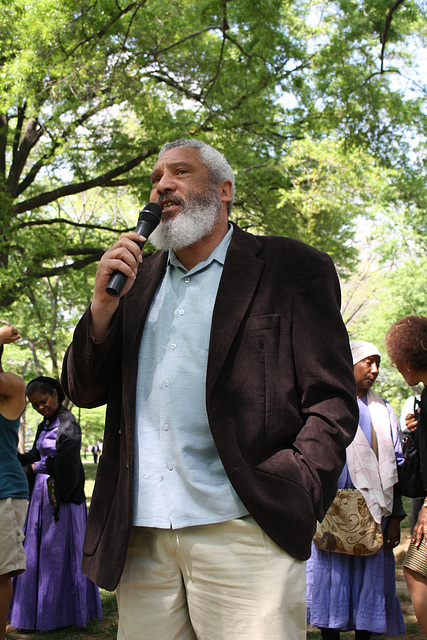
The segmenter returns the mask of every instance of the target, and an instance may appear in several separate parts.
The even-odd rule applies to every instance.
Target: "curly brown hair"
[[[410,315],[403,318],[392,325],[385,336],[385,340],[387,352],[390,358],[393,363],[408,363],[413,370],[422,371],[427,371],[427,317],[416,315]]]

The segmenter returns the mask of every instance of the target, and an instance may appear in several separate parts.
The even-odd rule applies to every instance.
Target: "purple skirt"
[[[307,563],[307,622],[312,626],[343,631],[358,629],[389,636],[405,635],[405,626],[401,606],[396,592],[395,571],[395,561],[393,551],[381,551],[375,555],[362,557],[323,551],[319,550],[312,543],[312,553]]]
[[[82,549],[87,517],[86,502],[79,505],[71,504],[60,504],[59,519],[56,523],[53,517],[53,509],[48,500],[47,481],[48,475],[38,473],[33,490],[24,529],[25,538],[24,545],[27,561],[27,570],[13,580],[14,586],[10,612],[10,622],[12,627],[45,631],[67,626],[76,626],[84,628],[91,618],[103,619],[98,587],[81,572]]]

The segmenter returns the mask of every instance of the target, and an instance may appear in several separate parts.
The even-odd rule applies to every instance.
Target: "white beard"
[[[150,236],[150,241],[156,248],[176,251],[190,246],[208,236],[221,218],[222,202],[219,197],[218,188],[213,185],[207,192],[190,197],[187,202],[181,201],[181,212],[171,218],[167,218],[167,210],[163,215],[160,223]]]

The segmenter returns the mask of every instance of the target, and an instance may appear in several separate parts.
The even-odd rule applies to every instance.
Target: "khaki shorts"
[[[425,540],[423,536],[420,546],[416,548],[416,546],[412,540],[411,542],[404,560],[403,566],[423,575],[421,576],[427,577],[427,545]]]
[[[10,574],[14,576],[23,572],[26,567],[26,559],[23,545],[24,535],[22,531],[25,521],[26,514],[28,506],[28,500],[15,498],[5,498],[0,500],[0,575]]]

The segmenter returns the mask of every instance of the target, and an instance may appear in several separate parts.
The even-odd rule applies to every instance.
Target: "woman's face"
[[[53,389],[53,395],[46,393],[36,392],[32,394],[29,398],[29,400],[35,410],[46,418],[52,417],[58,408],[59,405],[57,391]]]
[[[417,385],[421,381],[423,381],[423,376],[422,372],[416,370],[412,370],[409,363],[394,363],[395,366],[407,383],[408,385],[413,386]]]

